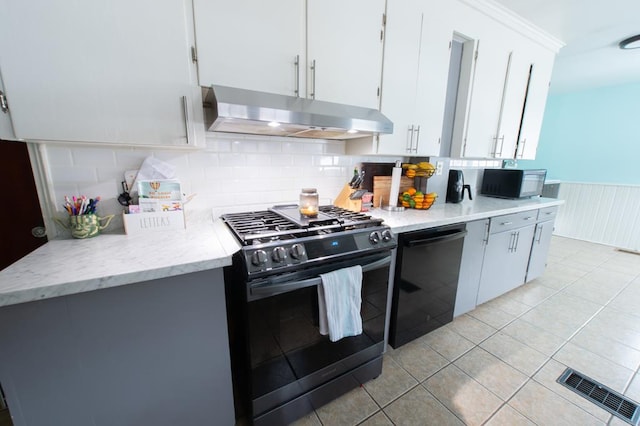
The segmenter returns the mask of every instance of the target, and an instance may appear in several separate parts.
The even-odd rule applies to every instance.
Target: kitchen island
[[[234,424],[222,267],[231,264],[231,256],[240,247],[220,220],[216,218],[213,223],[189,225],[186,231],[132,236],[107,234],[88,240],[54,240],[0,272],[0,379],[16,426],[57,424],[74,425],[199,425],[216,420],[217,424]],[[557,206],[563,202],[555,199],[504,200],[479,196],[474,201],[435,205],[431,209],[396,212],[374,209],[369,213],[382,219],[397,233]]]
[[[230,263],[230,256],[238,247],[220,221],[191,226],[185,231],[129,236],[108,234],[85,240],[53,240],[0,273],[0,379],[15,426],[60,425],[194,425],[210,424],[233,425],[235,420],[232,392],[222,268]]]

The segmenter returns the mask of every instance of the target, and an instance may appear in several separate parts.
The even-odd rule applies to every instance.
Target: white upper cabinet
[[[502,39],[503,35],[495,28],[486,27],[484,37],[479,38],[475,58],[475,69],[472,73],[471,92],[469,99],[469,106],[461,156],[485,158],[495,156],[496,145],[500,145],[498,138],[498,131],[505,79],[509,61],[509,51]]]
[[[473,58],[464,63],[460,74],[466,76],[460,82],[451,150],[451,157],[492,158],[534,158],[548,90],[548,84],[555,55],[561,46],[560,42],[543,33],[506,10],[487,1],[461,0],[455,3],[464,7],[463,19],[456,20],[456,31],[468,37],[476,45]]]
[[[491,153],[491,157],[496,158],[511,159],[515,157],[515,153],[526,94],[529,76],[530,62],[527,53],[522,49],[511,49],[509,55],[509,63],[504,86],[503,99],[499,121],[496,143]]]
[[[394,133],[390,135],[381,135],[376,154],[431,156],[440,155],[440,138],[442,131],[450,52],[449,47],[453,32],[453,24],[444,7],[438,14],[434,14],[430,2],[421,1],[389,0],[387,6],[386,33],[382,91],[381,110],[394,124]]]
[[[416,105],[417,85],[422,24],[423,19],[418,0],[389,0],[387,7],[387,18],[385,40],[385,50],[383,72],[381,111],[394,123],[394,133],[389,135],[381,135],[376,154],[408,155],[412,148],[416,123]]]
[[[9,101],[16,137],[27,140],[78,141],[113,143],[185,145],[194,143],[202,123],[202,102],[196,80],[196,71],[189,57],[193,36],[191,5],[187,0],[157,2],[150,0],[133,2],[122,0],[99,2],[72,2],[60,0],[16,1],[0,0],[0,59],[6,91]]]
[[[530,41],[531,45],[532,60],[530,64],[530,76],[527,89],[526,98],[518,142],[516,150],[516,159],[535,159],[543,118],[555,56],[555,52],[534,43]]]
[[[305,96],[305,0],[280,0],[278,4],[257,0],[194,0],[196,38],[198,47],[198,68],[200,85],[207,86],[214,84],[293,96]]]
[[[381,79],[384,0],[286,0],[277,4],[256,0],[223,1],[217,0],[194,0],[199,79],[201,85],[208,86],[214,84],[373,108],[379,108],[379,90]]]
[[[307,0],[307,97],[327,101],[378,109],[382,67],[383,35],[383,20],[386,0]]]
[[[416,142],[415,154],[426,156],[440,156],[440,150],[444,111],[445,107],[450,55],[450,48],[453,35],[453,16],[448,16],[447,9],[443,8],[436,14],[428,10],[425,11],[422,28],[422,42],[420,50],[420,62],[419,66],[416,108],[416,116],[417,122],[420,127],[419,138]],[[422,2],[427,5],[430,2]]]

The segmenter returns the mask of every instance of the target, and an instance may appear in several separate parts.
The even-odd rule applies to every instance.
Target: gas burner
[[[383,224],[381,219],[373,218],[367,214],[356,212],[333,206],[320,206],[317,218],[308,218],[300,214],[297,205],[282,205],[263,211],[240,213],[226,214],[221,217],[233,232],[238,240],[245,246],[269,243],[281,240],[287,240],[318,235],[324,235],[342,232],[349,230],[379,226]]]

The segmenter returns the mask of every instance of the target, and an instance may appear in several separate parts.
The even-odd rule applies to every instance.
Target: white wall
[[[213,212],[217,217],[221,212],[264,208],[279,203],[297,202],[301,187],[317,187],[322,204],[330,204],[352,175],[354,166],[363,161],[394,162],[403,157],[345,156],[345,142],[208,133],[205,148],[200,150],[185,150],[50,144],[45,146],[43,159],[55,216],[65,221],[66,215],[62,208],[64,196],[85,195],[90,198],[101,196],[102,200],[98,209],[98,215],[119,214],[123,211],[116,199],[121,190],[124,171],[138,168],[145,158],[150,155],[176,166],[177,175],[186,194],[198,194],[186,207],[187,220],[209,220]],[[122,219],[117,216],[108,229],[112,232],[122,232]],[[61,227],[56,226],[61,238],[68,236]]]

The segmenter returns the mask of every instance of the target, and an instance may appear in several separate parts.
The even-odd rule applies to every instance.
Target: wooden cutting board
[[[387,206],[389,204],[391,185],[391,176],[373,176],[373,207],[379,207],[382,199],[382,206]],[[400,193],[412,187],[414,183],[414,180],[402,175],[400,183]],[[396,198],[399,194],[395,194]]]

